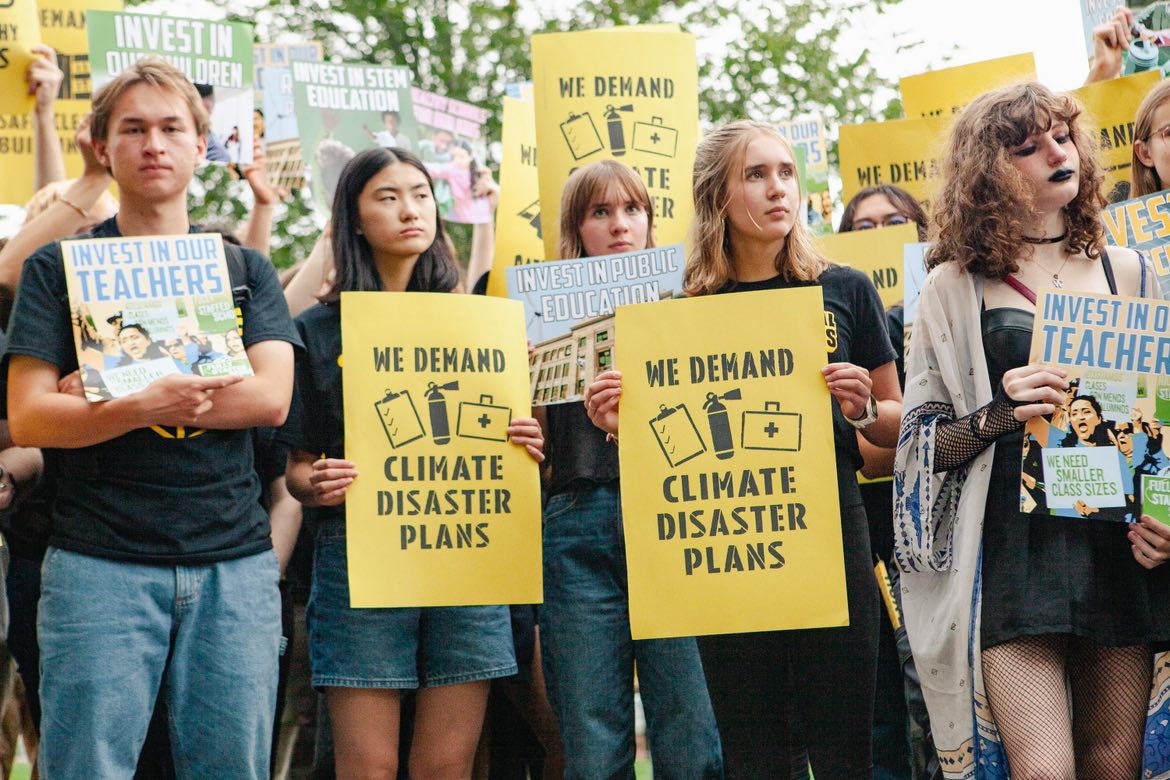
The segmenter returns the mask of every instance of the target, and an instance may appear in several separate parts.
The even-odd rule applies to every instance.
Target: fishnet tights
[[[1152,660],[1148,646],[1103,647],[1085,639],[1059,634],[1018,638],[982,651],[983,678],[995,720],[1006,751],[1013,780],[1045,778],[1111,780],[1133,780],[1140,775],[1144,722],[1151,684]],[[1072,692],[1071,724],[1066,679]]]

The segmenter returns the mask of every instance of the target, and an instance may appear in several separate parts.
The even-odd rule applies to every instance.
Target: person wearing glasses
[[[916,223],[918,227],[919,241],[926,241],[927,217],[923,209],[910,193],[899,187],[891,185],[881,185],[862,189],[846,205],[837,232],[845,232]]]
[[[1139,106],[1135,119],[1131,174],[1130,198],[1142,197],[1166,189],[1170,182],[1170,81],[1162,81],[1149,92]]]

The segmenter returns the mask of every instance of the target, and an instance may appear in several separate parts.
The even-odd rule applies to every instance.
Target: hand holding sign
[[[344,502],[347,489],[357,476],[357,472],[353,463],[347,460],[323,458],[312,463],[312,471],[309,481],[314,491],[315,506],[337,506]]]
[[[621,392],[621,373],[615,370],[610,370],[598,374],[593,383],[587,388],[585,401],[587,413],[594,425],[612,435],[617,435]]]
[[[1138,522],[1131,525],[1127,534],[1135,560],[1146,569],[1154,569],[1170,559],[1170,527],[1148,515],[1143,514]]]
[[[1015,407],[1012,414],[1017,421],[1024,422],[1034,417],[1053,414],[1057,408],[1065,403],[1064,391],[1069,387],[1067,371],[1059,367],[1039,364],[1018,367],[1005,372],[1002,383],[1004,391],[1010,401],[1014,403],[1027,402]]]

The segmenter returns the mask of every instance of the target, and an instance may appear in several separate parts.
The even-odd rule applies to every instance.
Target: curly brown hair
[[[932,245],[926,261],[929,268],[954,260],[966,271],[1001,280],[1018,271],[1017,258],[1029,256],[1034,249],[1022,241],[1026,220],[1035,209],[1031,188],[1012,162],[1010,149],[1023,143],[1033,133],[1044,132],[1058,122],[1068,123],[1070,137],[1080,156],[1078,193],[1063,210],[1068,237],[1065,244],[1070,253],[1084,252],[1089,258],[1100,258],[1105,235],[1099,216],[1107,202],[1102,191],[1103,174],[1097,159],[1097,143],[1091,132],[1082,131],[1077,121],[1083,109],[1071,96],[1054,93],[1035,81],[987,92],[968,105],[953,122],[945,147],[941,182],[932,215]]]

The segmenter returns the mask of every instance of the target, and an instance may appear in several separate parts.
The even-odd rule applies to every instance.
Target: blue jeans
[[[50,547],[45,557],[38,624],[41,652],[42,739],[40,753],[42,775],[50,780],[85,777],[132,778],[158,692],[163,685],[176,772],[178,778],[268,778],[281,629],[278,563],[272,550],[243,558],[197,566],[155,566],[108,560]]]
[[[559,723],[564,746],[566,778],[632,778],[635,753],[633,678],[635,661],[644,706],[655,779],[722,778],[722,757],[719,737],[695,640],[687,638],[632,641],[630,634],[625,550],[617,483],[579,487],[551,497],[545,511],[544,546],[545,601],[540,610],[540,637],[546,685]]]

